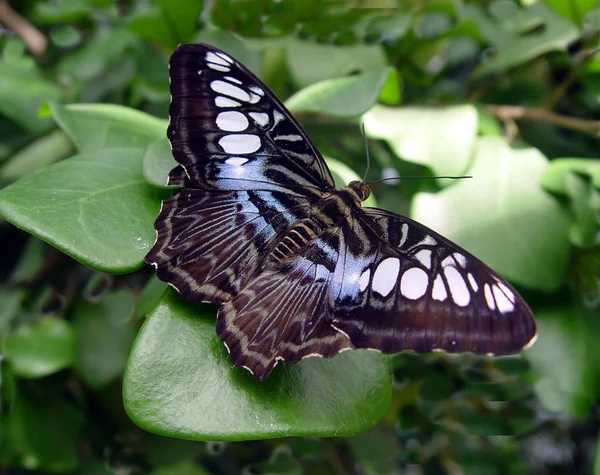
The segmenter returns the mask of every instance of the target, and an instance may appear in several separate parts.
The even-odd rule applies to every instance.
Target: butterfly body
[[[265,379],[279,361],[294,363],[308,356],[330,357],[352,348],[367,348],[390,353],[404,350],[425,351],[438,350],[501,354],[514,353],[533,342],[536,326],[528,306],[507,282],[469,253],[428,228],[405,217],[380,209],[360,207],[371,191],[365,183],[358,181],[336,190],[330,172],[315,146],[281,102],[247,69],[226,54],[207,45],[181,45],[170,61],[172,99],[168,135],[178,167],[171,172],[170,182],[183,187],[177,195],[165,201],[155,224],[158,239],[145,259],[156,266],[158,277],[172,284],[185,298],[219,304],[216,332],[227,347],[234,365],[247,368],[259,381]]]

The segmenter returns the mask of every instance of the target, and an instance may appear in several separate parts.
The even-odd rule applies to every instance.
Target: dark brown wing
[[[388,353],[409,350],[421,352],[440,350],[451,352],[471,352],[483,354],[507,354],[516,353],[531,344],[536,334],[535,323],[530,309],[514,289],[494,271],[463,249],[423,225],[404,217],[383,210],[366,208],[357,212],[352,225],[342,231],[344,237],[336,271],[336,285],[332,288],[329,315],[331,324],[349,337],[356,347],[376,349]]]
[[[332,284],[335,257],[329,251],[338,241],[334,232],[322,237],[303,250],[290,265],[282,269],[270,262],[265,270],[255,278],[237,295],[229,302],[225,303],[218,312],[217,333],[227,347],[234,365],[247,368],[257,380],[264,380],[279,361],[294,363],[309,356],[332,357],[344,350],[354,347],[348,338],[327,323],[329,316],[329,294]]]

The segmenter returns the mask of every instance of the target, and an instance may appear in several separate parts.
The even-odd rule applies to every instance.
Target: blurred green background
[[[595,0],[498,0],[494,1],[206,0],[18,0],[0,3],[0,283],[0,473],[145,474],[159,475],[234,474],[600,474],[596,452],[600,423],[600,162],[600,7]],[[371,154],[370,180],[394,176],[473,175],[470,180],[414,180],[374,184],[374,204],[411,217],[444,234],[492,266],[519,289],[535,313],[539,329],[538,343],[521,355],[498,358],[440,354],[384,356],[359,350],[328,360],[306,360],[297,365],[280,365],[266,383],[257,383],[242,369],[233,368],[214,330],[215,306],[188,304],[155,278],[142,259],[154,241],[153,221],[170,190],[163,185],[173,162],[165,135],[169,107],[168,58],[178,43],[206,42],[224,50],[255,72],[291,109],[322,152],[340,185],[365,174],[366,160],[360,124],[364,123]]]

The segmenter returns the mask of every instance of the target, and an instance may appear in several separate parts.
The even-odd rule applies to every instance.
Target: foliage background
[[[594,0],[398,1],[234,0],[196,1],[0,1],[0,124],[0,213],[7,221],[1,222],[0,342],[0,466],[8,473],[149,473],[153,474],[440,473],[600,473],[595,456],[598,434],[600,275],[599,49],[600,8]],[[172,162],[164,134],[169,100],[167,61],[177,43],[202,41],[221,47],[255,71],[298,116],[342,182],[365,170],[364,146],[359,124],[365,122],[373,162],[369,177],[471,173],[475,179],[452,183],[441,180],[406,181],[401,186],[375,185],[374,193],[380,206],[414,217],[462,244],[517,285],[536,314],[540,332],[539,342],[522,356],[491,359],[468,356],[396,354],[393,358],[358,355],[280,369],[262,386],[232,368],[214,333],[214,306],[190,306],[165,289],[141,263],[153,238],[152,223],[161,199],[171,193],[161,185]],[[351,380],[360,383],[335,401],[339,411],[327,409],[334,387],[348,390]],[[276,438],[284,434],[314,437]]]

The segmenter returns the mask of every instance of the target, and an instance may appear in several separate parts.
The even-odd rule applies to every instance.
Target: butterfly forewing
[[[403,350],[426,351],[438,350],[501,354],[514,353],[531,343],[535,336],[535,322],[526,304],[510,285],[475,257],[419,223],[386,211],[360,207],[365,186],[357,183],[336,191],[328,168],[309,138],[279,100],[246,68],[226,54],[208,45],[180,45],[170,62],[172,100],[168,135],[178,166],[170,172],[169,184],[183,187],[177,195],[166,201],[156,222],[157,240],[145,260],[157,266],[157,276],[173,285],[188,299],[220,303],[216,330],[230,352],[233,364],[247,368],[259,381],[267,377],[279,361],[296,362],[308,356],[330,357],[349,348],[368,348],[390,353]]]
[[[276,97],[250,71],[223,52],[204,45],[181,45],[171,57],[170,64],[171,101],[168,134],[175,159],[184,167],[192,184],[204,188],[236,190],[260,189],[299,193],[309,195],[333,188],[331,175],[319,153],[301,128]]]

